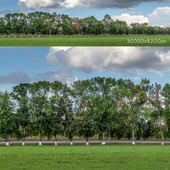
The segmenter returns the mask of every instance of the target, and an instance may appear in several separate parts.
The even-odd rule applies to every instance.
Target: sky
[[[8,13],[15,13],[15,12],[19,13],[21,12],[26,14],[29,12],[41,11],[46,12],[51,12],[49,13],[55,12],[58,14],[66,14],[72,17],[84,18],[92,15],[96,18],[100,20],[104,19],[105,13],[111,16],[113,20],[120,19],[118,20],[126,21],[128,25],[135,22],[140,23],[147,22],[151,26],[170,27],[170,0],[103,0],[47,0],[0,0],[0,16],[3,16]]]
[[[141,78],[145,78],[150,79],[152,85],[153,84],[158,83],[162,85],[162,87],[167,83],[169,83],[170,71],[170,47],[0,47],[0,91],[8,90],[10,92],[13,88],[13,87],[22,83],[31,83],[44,80],[52,82],[57,80],[65,84],[71,85],[70,84],[77,80],[83,80],[98,76],[103,77],[111,77],[117,79],[130,79],[136,83],[140,83]]]

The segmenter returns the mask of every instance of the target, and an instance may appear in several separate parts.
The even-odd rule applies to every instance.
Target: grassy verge
[[[11,38],[13,37],[0,38],[0,46],[170,46],[170,36],[137,36],[133,37],[127,36],[129,37],[75,37],[31,37],[23,38],[25,37],[19,38]]]
[[[75,170],[79,169],[83,170],[106,169],[112,170],[113,169],[133,170],[140,169],[138,170],[149,169],[169,169],[170,165],[170,160],[169,162],[170,154],[170,146],[156,146],[148,145],[142,146],[138,145],[134,146],[124,146],[120,145],[112,146],[99,146],[94,146],[7,146],[9,147],[4,146],[0,147],[0,166],[2,170],[7,169],[13,170],[18,169],[26,170],[35,169],[46,169]]]

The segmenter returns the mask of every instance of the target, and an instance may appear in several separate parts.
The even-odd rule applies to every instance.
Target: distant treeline
[[[7,34],[5,35],[14,34],[18,34],[18,35],[22,34],[53,35],[95,35],[108,34],[112,35],[133,34],[145,34],[149,35],[158,34],[170,34],[170,27],[163,28],[158,26],[153,27],[148,25],[147,23],[132,23],[129,27],[125,21],[118,21],[120,20],[113,21],[109,15],[105,15],[103,20],[98,20],[93,16],[87,17],[82,19],[76,18],[72,18],[67,15],[63,14],[61,15],[54,12],[52,14],[45,12],[35,12],[33,13],[29,13],[26,15],[22,13],[6,14],[5,16],[0,18],[0,34]]]
[[[140,83],[136,84],[130,80],[115,80],[114,78],[94,77],[94,78],[81,81],[76,81],[70,86],[65,85],[58,81],[51,82],[45,81],[36,82],[32,84],[26,83],[22,83],[13,87],[13,91],[11,93],[5,92],[0,92],[0,136],[8,141],[9,135],[20,139],[29,136],[35,136],[39,135],[40,142],[42,136],[47,136],[49,139],[54,136],[57,142],[57,135],[63,135],[67,137],[72,141],[74,136],[81,136],[85,138],[87,142],[89,138],[97,134],[99,139],[105,140],[105,135],[109,138],[118,138],[137,139],[143,138],[147,139],[151,137],[162,138],[162,142],[166,137],[170,137],[170,84],[167,83],[163,88],[159,84],[151,85],[149,79],[142,79]]]

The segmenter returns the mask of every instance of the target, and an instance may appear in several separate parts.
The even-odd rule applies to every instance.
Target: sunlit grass
[[[110,169],[108,170],[117,169],[125,170],[148,169],[169,169],[170,165],[170,146],[168,145],[160,146],[156,145],[137,145],[133,146],[123,145],[101,146],[97,145],[93,146],[55,146],[50,145],[46,146],[0,146],[0,165],[1,169],[8,169],[12,170],[17,169],[27,170],[34,169],[46,169],[75,170],[79,169],[83,170],[104,169]]]
[[[170,46],[170,36],[136,36],[132,37],[128,36],[129,37],[75,37],[33,37],[23,38],[25,37],[19,38],[20,37],[16,38],[12,37],[0,38],[0,46]],[[142,43],[137,43],[140,41],[138,40],[143,41],[147,41]],[[128,43],[128,38],[130,42],[131,41],[132,42]],[[155,38],[157,40],[154,42]],[[164,43],[161,43],[161,39],[162,41]],[[149,39],[150,41],[147,40]]]

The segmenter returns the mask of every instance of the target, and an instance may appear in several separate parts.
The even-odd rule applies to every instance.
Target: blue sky
[[[103,19],[105,14],[109,14],[115,21],[117,19],[126,21],[129,24],[133,22],[148,22],[149,25],[155,26],[170,27],[170,18],[169,20],[170,12],[170,0],[104,0],[106,1],[100,0],[0,0],[0,16],[4,16],[7,13],[21,12],[25,13],[37,11],[41,11],[56,12],[60,14],[67,14],[71,17],[75,17],[82,18],[87,17],[93,15],[98,19]]]
[[[38,81],[44,80],[52,82],[56,80],[60,81],[64,83],[70,84],[76,80],[80,80],[89,79],[96,76],[107,77],[113,77],[117,79],[123,78],[124,79],[132,79],[136,84],[140,82],[141,78],[146,78],[150,79],[151,83],[159,82],[162,86],[169,82],[170,72],[170,47],[110,47],[1,47],[0,49],[1,53],[0,58],[0,90],[12,90],[12,87],[21,83],[27,82],[32,83]]]

